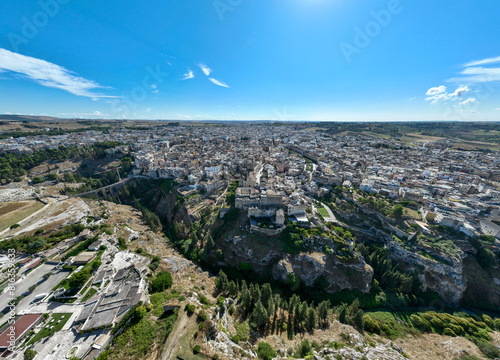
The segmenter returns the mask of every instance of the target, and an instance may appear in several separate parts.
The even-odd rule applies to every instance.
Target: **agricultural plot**
[[[0,231],[2,231],[17,223],[40,209],[45,205],[39,201],[33,200],[27,200],[29,201],[14,202],[0,203]]]

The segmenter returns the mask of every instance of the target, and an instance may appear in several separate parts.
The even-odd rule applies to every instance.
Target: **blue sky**
[[[153,0],[85,0],[1,0],[0,20],[0,113],[47,115],[63,117],[102,118],[209,120],[332,120],[336,121],[419,120],[500,120],[500,3],[496,0],[473,1],[453,0],[432,1],[400,0]]]

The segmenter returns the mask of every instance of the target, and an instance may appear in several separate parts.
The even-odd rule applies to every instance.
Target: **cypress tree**
[[[258,327],[261,327],[268,322],[268,315],[267,311],[262,304],[260,300],[258,301],[257,301],[256,305],[252,314],[252,318],[255,323]]]

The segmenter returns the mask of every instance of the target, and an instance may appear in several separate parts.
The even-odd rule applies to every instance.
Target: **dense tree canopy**
[[[161,292],[171,287],[173,282],[171,274],[167,271],[161,271],[151,283],[150,285],[150,289],[151,293],[156,293]]]

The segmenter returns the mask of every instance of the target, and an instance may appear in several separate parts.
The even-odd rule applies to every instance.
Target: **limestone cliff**
[[[398,243],[392,241],[387,244],[389,257],[398,263],[401,267],[407,271],[418,270],[420,274],[419,278],[422,283],[423,290],[429,289],[434,291],[440,295],[445,301],[453,305],[458,305],[466,289],[466,283],[464,279],[463,268],[463,260],[467,255],[462,252],[459,258],[447,258],[436,255],[436,259],[427,258],[417,253],[409,251],[401,247]]]
[[[223,264],[238,267],[241,263],[250,264],[254,271],[267,274],[277,281],[288,281],[289,275],[293,273],[296,279],[300,279],[302,285],[313,287],[317,279],[321,277],[327,291],[332,293],[346,289],[369,292],[373,275],[373,270],[364,260],[362,256],[346,259],[333,254],[326,254],[319,252],[305,252],[295,255],[285,253],[279,246],[275,246],[270,242],[265,244],[249,241],[243,236],[226,239],[225,243],[226,255]]]
[[[297,255],[288,255],[277,263],[273,265],[271,274],[275,280],[286,281],[293,272],[295,277],[300,279],[303,284],[309,287],[313,287],[317,279],[322,276],[326,282],[327,286],[326,291],[331,293],[347,289],[365,292],[369,292],[373,274],[373,269],[369,265],[365,263],[363,258],[348,261],[342,260],[332,254],[327,255],[322,253],[304,253]]]

